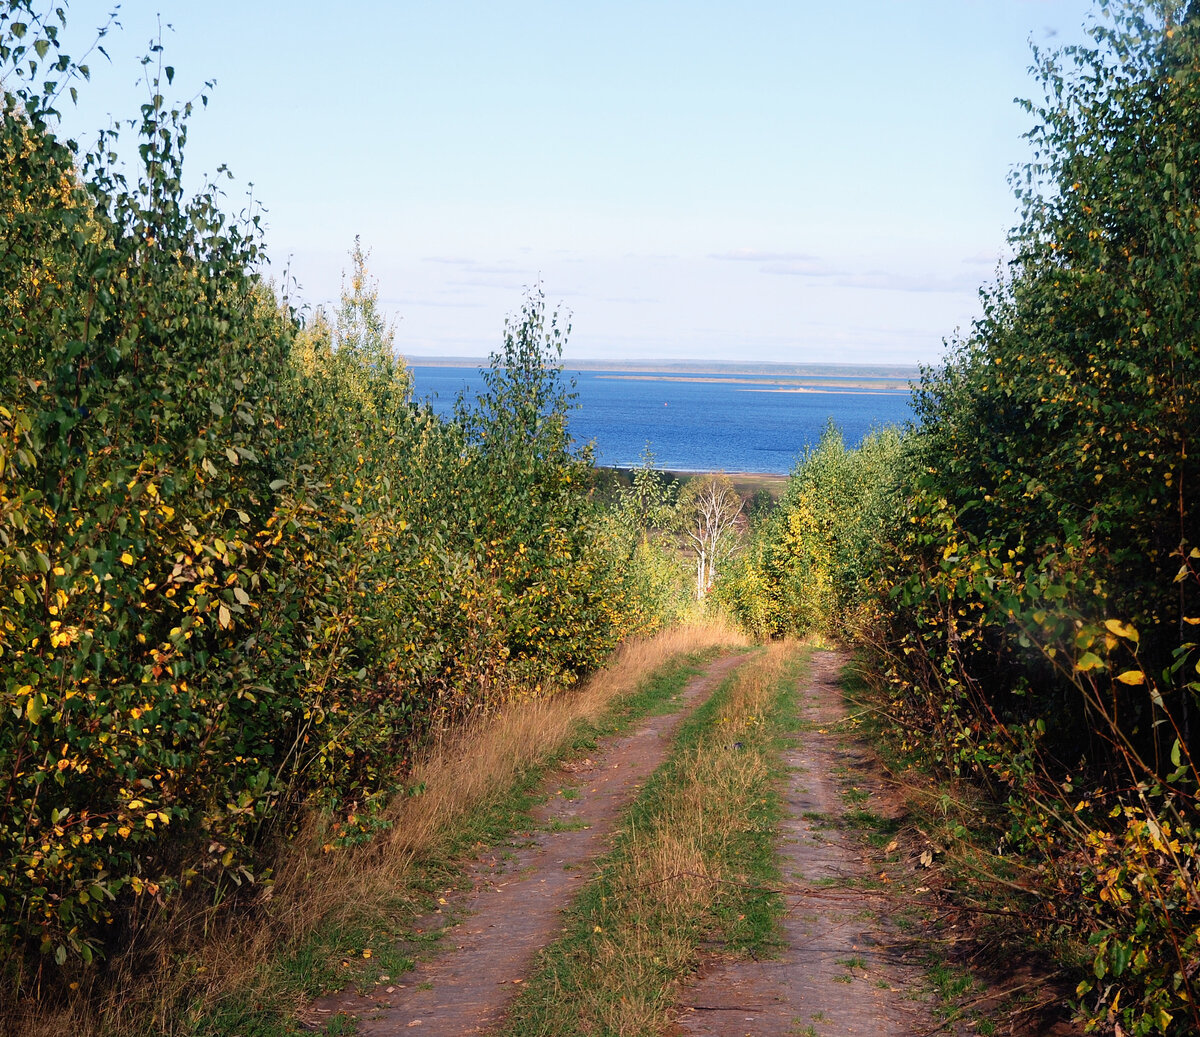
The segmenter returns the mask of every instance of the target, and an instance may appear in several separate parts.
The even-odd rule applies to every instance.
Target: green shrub
[[[858,449],[847,449],[838,428],[829,426],[816,447],[808,450],[796,469],[779,504],[754,531],[750,548],[732,565],[718,586],[718,598],[757,637],[818,630],[840,635],[861,629],[866,622],[870,580],[881,559],[881,538],[897,508],[905,467],[901,434],[895,429],[880,429],[867,436]]]
[[[1011,274],[985,293],[985,312],[944,370],[928,373],[917,399],[923,427],[911,443],[920,476],[911,483],[897,547],[881,583],[890,616],[889,668],[897,714],[951,766],[988,782],[1009,807],[1013,841],[1036,858],[1047,912],[1060,920],[1046,934],[1090,939],[1095,975],[1080,985],[1081,1009],[1094,1027],[1116,1020],[1130,1033],[1184,1033],[1199,1030],[1194,973],[1200,946],[1195,753],[1200,749],[1194,628],[1200,621],[1200,531],[1193,503],[1197,467],[1191,440],[1200,423],[1200,316],[1194,289],[1200,274],[1200,132],[1200,8],[1173,3],[1153,7],[1116,2],[1100,5],[1112,21],[1095,24],[1092,44],[1035,56],[1045,103],[1030,106],[1037,157],[1017,182],[1023,213]]]

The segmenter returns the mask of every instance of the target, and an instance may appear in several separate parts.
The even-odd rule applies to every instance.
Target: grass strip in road
[[[779,885],[774,831],[783,814],[781,753],[784,735],[795,723],[796,686],[808,654],[794,644],[774,644],[742,667],[683,724],[671,756],[648,782],[626,816],[614,848],[570,910],[563,936],[542,953],[540,966],[514,1004],[503,1032],[510,1037],[541,1035],[625,1035],[657,1033],[667,1024],[676,984],[696,968],[701,943],[718,943],[725,952],[769,956],[778,949],[782,897],[767,891]]]

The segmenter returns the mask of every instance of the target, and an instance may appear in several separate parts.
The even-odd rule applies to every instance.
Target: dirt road
[[[954,1027],[941,1028],[917,992],[928,987],[913,946],[888,920],[888,900],[872,883],[874,874],[862,844],[841,822],[848,808],[844,792],[870,751],[835,732],[846,710],[837,681],[845,657],[835,652],[816,652],[797,694],[801,725],[785,753],[787,817],[778,827],[786,907],[780,956],[767,960],[734,959],[714,953],[679,992],[678,1009],[668,1033],[676,1037],[901,1035],[957,1033]],[[317,1023],[342,1012],[357,1018],[358,1033],[378,1037],[397,1034],[454,1035],[487,1033],[503,1020],[506,1008],[528,978],[538,952],[559,935],[562,911],[594,873],[593,861],[608,849],[622,813],[646,778],[666,759],[677,726],[745,657],[717,660],[686,686],[673,713],[645,719],[633,733],[603,741],[589,758],[548,776],[547,799],[529,831],[515,833],[506,845],[491,848],[471,865],[469,892],[449,896],[443,912],[418,921],[417,927],[444,933],[435,957],[394,981],[361,994],[347,992],[319,1000],[307,1017]]]
[[[316,1022],[341,1012],[357,1017],[359,1034],[377,1036],[418,1032],[424,1037],[480,1034],[499,1021],[508,1002],[528,974],[536,953],[557,935],[562,910],[592,873],[589,862],[607,849],[617,821],[638,787],[666,757],[674,732],[686,714],[706,698],[745,657],[720,658],[686,686],[674,713],[647,718],[633,734],[603,741],[592,756],[570,774],[553,775],[546,791],[551,794],[530,832],[516,833],[508,846],[492,848],[471,866],[471,892],[450,898],[444,911],[464,920],[446,928],[443,953],[395,981],[359,995],[349,992],[320,999],[307,1015]],[[439,915],[417,922],[430,932],[445,925],[446,918]],[[573,789],[571,797],[552,794],[565,784]]]

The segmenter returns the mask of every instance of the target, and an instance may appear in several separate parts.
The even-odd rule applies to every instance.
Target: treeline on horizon
[[[0,763],[6,807],[0,818],[0,935],[3,973],[15,997],[63,988],[189,896],[227,904],[268,880],[274,853],[315,813],[331,853],[369,841],[426,735],[519,698],[569,686],[625,638],[679,617],[690,589],[764,639],[818,630],[865,646],[906,748],[987,791],[997,805],[1003,877],[1037,905],[1038,939],[1087,961],[1077,1006],[1090,1025],[1140,1034],[1200,1032],[1194,996],[1200,948],[1196,755],[1200,745],[1200,532],[1194,510],[1192,429],[1200,428],[1200,120],[1200,4],[1103,2],[1090,45],[1034,55],[1044,101],[1028,105],[1037,157],[1015,182],[1023,213],[1008,274],[983,292],[983,315],[917,389],[918,426],[880,430],[850,450],[833,428],[797,467],[779,504],[735,516],[720,478],[679,487],[646,464],[605,503],[586,452],[571,448],[568,389],[556,372],[567,330],[534,290],[506,327],[482,394],[444,421],[415,403],[357,247],[339,309],[304,320],[256,276],[260,245],[254,218],[231,220],[215,186],[190,199],[180,186],[188,114],[155,94],[140,114],[138,176],[122,170],[110,134],[86,155],[55,136],[54,104],[86,78],[27,0],[9,0],[0,18],[4,100],[0,282],[0,550]],[[724,525],[680,559],[678,522],[710,504]]]

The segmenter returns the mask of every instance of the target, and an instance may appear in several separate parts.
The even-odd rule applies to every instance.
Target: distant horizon
[[[861,375],[868,374],[899,379],[920,375],[923,365],[916,363],[795,362],[764,360],[728,361],[699,358],[679,359],[656,357],[641,357],[624,359],[592,358],[562,358],[560,362],[564,369],[599,371],[646,371],[654,373],[697,372],[741,374],[770,373],[774,374],[804,376],[852,374]],[[490,357],[445,356],[412,354],[401,351],[400,355],[409,366],[426,367],[477,368],[489,366]]]

